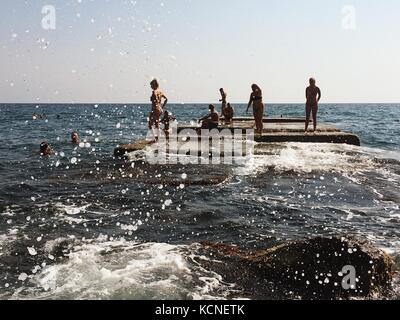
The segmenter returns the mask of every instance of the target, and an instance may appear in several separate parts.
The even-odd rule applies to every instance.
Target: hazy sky
[[[158,0],[48,0],[44,1],[0,0],[0,102],[118,102],[129,103],[149,101],[150,91],[148,84],[152,77],[158,77],[171,102],[213,102],[217,100],[219,87],[225,87],[232,102],[246,102],[250,93],[250,85],[255,82],[263,88],[266,102],[304,102],[304,90],[310,76],[315,76],[323,92],[323,102],[400,102],[400,40],[400,0]],[[53,5],[56,9],[56,30],[46,30],[42,28],[43,5]],[[355,22],[350,11],[342,11],[347,4],[355,7]]]

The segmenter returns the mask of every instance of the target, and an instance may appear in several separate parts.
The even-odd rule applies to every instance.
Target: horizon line
[[[152,105],[148,102],[0,102],[0,105],[8,105],[12,104],[17,105],[29,105],[61,105],[65,104],[70,105],[108,105],[112,104],[119,105]],[[351,104],[367,104],[371,105],[375,104],[400,105],[400,102],[323,102],[318,105],[323,105],[336,104],[340,105]],[[190,104],[207,105],[211,104],[218,105],[221,103],[203,102],[168,102],[168,105],[188,105]],[[306,102],[268,102],[264,105],[301,105],[306,104]],[[247,105],[249,102],[231,102],[231,104],[236,105]]]

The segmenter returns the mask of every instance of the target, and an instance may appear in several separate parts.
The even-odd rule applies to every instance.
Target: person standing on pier
[[[155,79],[151,81],[150,86],[153,91],[150,100],[152,104],[152,108],[151,112],[149,116],[149,130],[153,130],[154,142],[158,140],[160,133],[160,118],[162,114],[163,110],[166,106],[168,102],[168,99],[160,89],[158,81]],[[154,128],[156,129],[156,133],[154,133]]]
[[[252,104],[253,106],[253,112],[255,120],[256,132],[258,134],[262,135],[263,127],[263,121],[264,111],[265,107],[263,102],[262,91],[258,85],[254,84],[253,84],[251,88],[252,88],[252,92],[250,96],[250,99],[246,113],[247,112],[248,112]]]
[[[316,132],[317,128],[317,122],[318,104],[322,96],[321,94],[321,90],[316,86],[316,81],[314,78],[310,78],[309,81],[310,85],[306,90],[306,115],[305,132],[307,135],[309,124],[310,118],[312,112],[313,122],[314,132]]]

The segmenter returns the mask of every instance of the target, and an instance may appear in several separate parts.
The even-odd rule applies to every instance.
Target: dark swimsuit
[[[252,100],[253,102],[257,101],[261,101],[263,99],[262,96],[253,96]],[[254,104],[253,106],[254,110],[258,111],[259,109],[259,107],[256,107]]]

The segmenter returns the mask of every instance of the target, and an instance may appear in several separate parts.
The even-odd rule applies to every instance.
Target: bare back
[[[321,92],[319,88],[315,86],[310,86],[306,89],[306,93],[307,105],[311,105],[312,106],[317,105],[319,101],[321,96]]]
[[[164,96],[164,94],[159,90],[154,90],[152,96],[151,95],[152,109],[154,111],[160,111],[162,108],[162,100]]]

